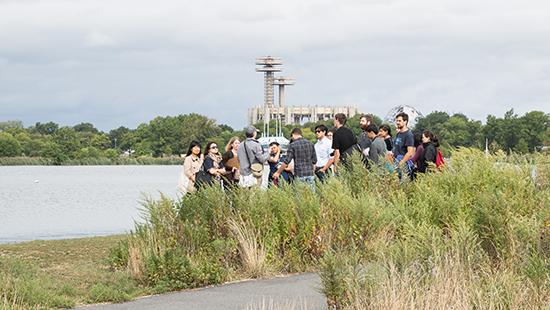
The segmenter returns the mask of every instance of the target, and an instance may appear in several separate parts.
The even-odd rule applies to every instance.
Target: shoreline
[[[0,247],[4,245],[10,245],[35,242],[60,241],[66,240],[85,239],[94,238],[105,237],[126,236],[129,232],[119,231],[117,232],[107,232],[95,234],[81,234],[61,235],[45,236],[41,236],[35,239],[26,239],[28,238],[18,239],[0,238]]]
[[[33,157],[0,157],[0,166],[111,166],[128,165],[132,166],[139,165],[183,165],[183,158],[174,156],[175,157],[161,157],[157,158],[155,157],[141,156],[143,157],[111,158],[105,157],[73,159],[63,159],[63,160],[51,158]]]

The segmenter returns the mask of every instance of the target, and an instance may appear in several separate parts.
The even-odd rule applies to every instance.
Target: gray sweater
[[[386,144],[384,140],[380,137],[377,136],[372,142],[369,152],[369,159],[375,163],[378,164],[381,156],[385,156],[386,152]]]
[[[240,144],[237,154],[238,156],[240,167],[240,175],[247,176],[253,173],[250,168],[253,163],[258,163],[265,164],[269,156],[267,152],[264,153],[262,148],[260,144],[257,140],[251,138],[247,138],[244,142]]]

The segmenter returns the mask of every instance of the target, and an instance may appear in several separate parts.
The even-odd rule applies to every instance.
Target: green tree
[[[538,147],[543,146],[545,141],[547,141],[548,137],[547,132],[550,127],[550,116],[544,112],[538,111],[531,111],[522,116],[519,121],[520,126],[519,131],[520,136],[521,134],[520,143],[522,139],[526,144],[526,148],[528,151],[534,151]],[[524,148],[522,144],[522,149],[526,149]]]
[[[99,133],[94,135],[93,134],[91,141],[91,146],[95,148],[103,150],[108,149],[111,145],[110,140],[107,134],[103,133]]]
[[[124,150],[127,150],[132,142],[131,139],[133,138],[131,134],[132,132],[131,130],[123,126],[121,126],[116,129],[110,130],[108,136],[112,147]]]
[[[8,120],[10,121],[6,121],[0,122],[0,131],[5,131],[9,129],[24,129],[22,121],[18,120]]]
[[[86,132],[96,134],[100,132],[95,128],[93,124],[89,123],[81,123],[74,126],[73,125],[73,129],[77,132]]]
[[[22,152],[22,148],[19,142],[11,134],[4,132],[0,132],[0,157],[20,156]]]
[[[59,129],[59,125],[53,122],[44,123],[44,124],[37,122],[34,127],[30,130],[45,135],[53,135]]]
[[[425,130],[429,130],[437,135],[441,135],[442,130],[444,124],[448,121],[450,117],[448,113],[440,111],[435,111],[423,117],[418,119],[416,124],[414,128],[415,131],[422,132]]]
[[[56,132],[53,137],[53,142],[59,146],[63,150],[64,154],[70,158],[72,158],[75,152],[81,148],[79,137],[76,132],[73,128],[69,127],[60,127]]]

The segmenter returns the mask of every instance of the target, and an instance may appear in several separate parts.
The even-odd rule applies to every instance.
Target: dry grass
[[[129,252],[128,267],[129,271],[133,278],[137,279],[141,279],[142,278],[144,273],[143,270],[144,268],[143,263],[139,249],[134,246],[130,245],[128,251]]]
[[[388,274],[376,285],[360,292],[355,286],[355,292],[350,292],[353,299],[351,303],[347,308],[355,310],[372,309],[389,309],[393,310],[416,309],[456,309],[460,310],[475,309],[550,309],[550,296],[543,296],[538,293],[537,288],[520,279],[510,270],[505,269],[495,272],[488,267],[484,270],[475,270],[460,260],[459,256],[446,256],[427,272],[422,266],[414,265],[400,272],[390,261],[387,267]],[[507,294],[503,295],[504,290]]]
[[[237,218],[231,218],[228,222],[231,232],[238,242],[239,255],[245,272],[252,277],[259,277],[266,274],[267,270],[266,257],[266,252],[265,248],[259,240],[258,235],[252,227],[248,226],[240,216]]]
[[[306,300],[290,300],[283,302],[276,302],[272,299],[266,300],[265,298],[259,303],[252,303],[246,306],[243,310],[306,310],[310,309],[307,304]]]

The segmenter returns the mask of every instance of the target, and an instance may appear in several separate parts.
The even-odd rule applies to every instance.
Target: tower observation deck
[[[282,134],[281,128],[283,125],[303,123],[307,121],[312,122],[331,119],[338,113],[343,113],[348,117],[352,117],[359,113],[357,108],[353,106],[322,106],[318,105],[296,106],[287,106],[285,102],[285,87],[290,86],[295,84],[295,79],[287,77],[275,77],[275,73],[283,70],[281,57],[265,56],[256,59],[256,72],[264,73],[264,102],[263,106],[256,106],[249,109],[248,114],[248,122],[250,125],[262,122],[264,123],[264,136],[270,136],[268,123],[272,120],[276,120],[276,135],[281,136]],[[278,97],[278,105],[274,104],[274,87],[276,84],[279,88]]]

